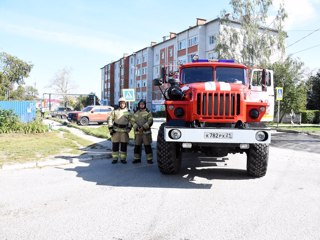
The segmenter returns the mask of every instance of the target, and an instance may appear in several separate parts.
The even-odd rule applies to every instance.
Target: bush
[[[302,123],[319,124],[320,122],[320,111],[318,110],[304,110],[306,111],[301,111],[302,117]]]
[[[41,133],[49,131],[47,126],[43,124],[41,120],[37,120],[27,123],[23,123],[21,122],[16,114],[14,114],[12,110],[0,110],[0,133],[26,133],[24,134],[33,133]]]
[[[11,110],[0,110],[0,133],[9,133],[14,131],[14,129],[19,129],[20,125],[20,122],[18,116]]]
[[[48,131],[48,126],[44,125],[41,120],[37,120],[24,124],[22,124],[22,126],[20,130],[20,132],[22,132],[26,134],[33,133],[43,133]]]

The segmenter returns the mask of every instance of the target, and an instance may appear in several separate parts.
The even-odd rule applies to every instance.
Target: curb
[[[111,153],[107,153],[105,154],[95,155],[91,155],[84,157],[80,157],[74,158],[71,156],[67,159],[58,158],[54,159],[49,159],[42,161],[35,161],[24,163],[20,163],[4,164],[0,165],[0,171],[3,170],[15,170],[24,169],[37,168],[41,168],[51,166],[57,166],[70,164],[82,162],[88,162],[94,160],[101,160],[106,159],[104,160],[110,159],[112,158]]]
[[[278,129],[275,128],[271,130],[275,130],[277,132],[293,133],[303,133],[308,135],[317,136],[319,137],[320,135],[319,133],[316,133],[308,131],[291,130],[287,129]]]

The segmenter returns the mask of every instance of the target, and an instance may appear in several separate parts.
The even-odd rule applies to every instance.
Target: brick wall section
[[[115,75],[114,67],[114,63],[111,63],[110,68],[110,104],[113,105],[114,105],[114,91],[111,91],[112,88],[113,90],[115,85],[114,80]]]
[[[124,87],[125,89],[129,88],[129,69],[130,71],[129,66],[129,57],[125,57],[124,60]]]
[[[188,54],[193,53],[198,51],[198,45],[193,46],[188,48],[188,53],[190,53]]]

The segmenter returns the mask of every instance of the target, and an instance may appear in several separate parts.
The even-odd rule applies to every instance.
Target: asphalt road
[[[147,165],[144,161],[141,165],[126,164],[112,165],[110,159],[94,160],[89,162],[37,169],[11,170],[0,171],[0,239],[124,239],[179,239],[183,240],[200,239],[291,239],[319,239],[320,233],[320,187],[320,166],[319,139],[312,136],[282,133],[274,136],[271,148],[267,176],[255,180],[247,176],[245,170],[245,155],[230,155],[226,158],[212,161],[204,157],[197,158],[189,154],[184,156],[183,169],[179,175],[167,176],[160,174],[156,165]]]

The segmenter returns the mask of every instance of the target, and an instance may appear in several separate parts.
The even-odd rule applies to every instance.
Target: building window
[[[209,35],[209,44],[214,44],[215,40],[215,38],[212,34],[210,37]]]
[[[164,52],[165,51],[161,52],[161,58],[163,61],[165,56]]]
[[[179,66],[180,65],[188,63],[187,62],[187,61],[186,57],[181,57],[183,58],[179,58],[177,62]]]
[[[193,54],[189,54],[188,57],[188,62],[192,62],[194,56],[198,54],[196,53],[191,53]]]
[[[158,60],[159,62],[159,54],[156,54],[155,58],[157,62]]]
[[[217,58],[217,54],[213,52],[208,52],[208,56],[207,54],[208,58],[209,59],[216,59]]]
[[[198,44],[198,37],[196,36],[192,36],[194,37],[189,38],[188,45],[190,47]]]
[[[145,52],[143,55],[143,61],[141,62],[147,62],[147,54]]]
[[[171,47],[169,50],[169,57],[172,58],[173,54],[173,49]]]
[[[179,41],[178,46],[178,50],[181,50],[186,48],[186,39],[182,39],[184,40]]]

